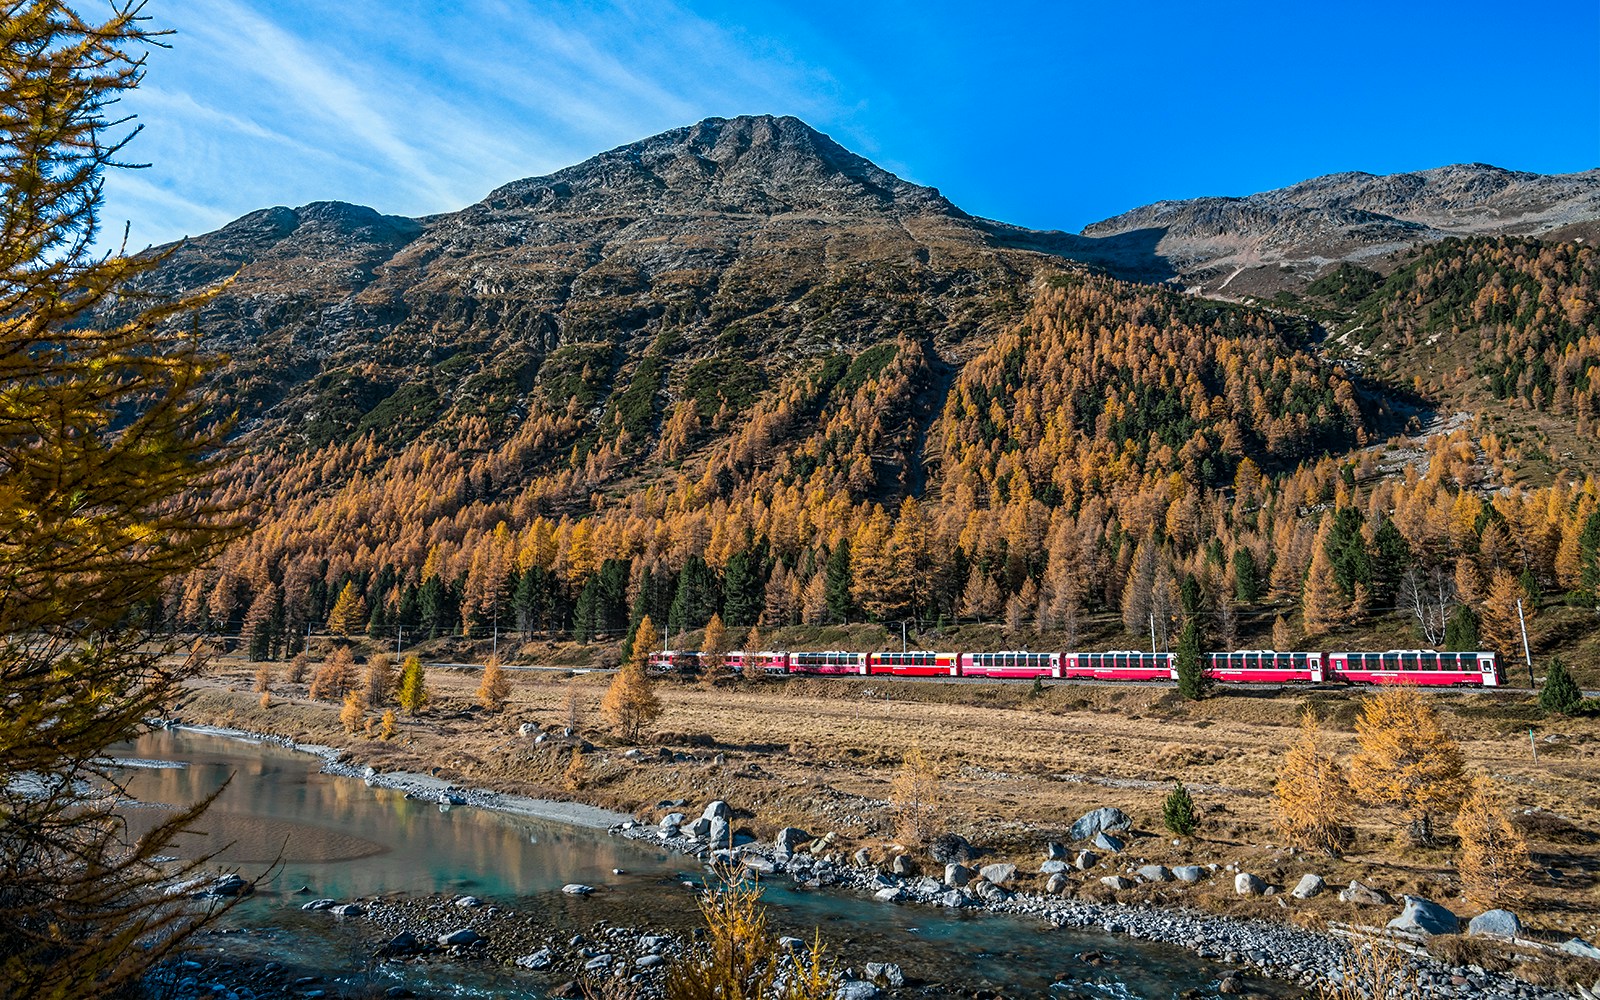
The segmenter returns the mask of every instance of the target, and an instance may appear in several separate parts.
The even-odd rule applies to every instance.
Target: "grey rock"
[[[476,897],[468,895],[459,897],[453,901],[455,906],[465,908],[474,908],[482,906],[482,901]]]
[[[575,883],[562,886],[562,892],[569,895],[574,895],[585,896],[591,894],[595,891],[594,887],[583,884]]]
[[[1267,887],[1265,882],[1253,874],[1245,872],[1241,872],[1236,875],[1235,882],[1235,890],[1238,895],[1249,896],[1260,895],[1264,893]]]
[[[1386,892],[1366,885],[1356,880],[1352,880],[1348,887],[1339,893],[1339,900],[1364,905],[1387,905],[1392,904],[1394,900]]]
[[[366,911],[364,907],[358,903],[353,902],[335,906],[330,908],[329,912],[336,916],[343,917],[356,917],[364,915]]]
[[[1131,828],[1131,819],[1120,810],[1113,807],[1101,807],[1084,815],[1074,822],[1070,830],[1070,838],[1075,841],[1087,840],[1102,832],[1111,831],[1124,831]]]
[[[519,735],[523,737],[529,737],[539,732],[538,727],[532,723],[523,723],[518,728]]]
[[[1204,877],[1206,869],[1200,866],[1191,865],[1177,866],[1171,869],[1173,876],[1179,881],[1187,883],[1196,883]]]
[[[684,813],[675,811],[664,814],[658,824],[663,835],[669,837],[676,836],[687,818]]]
[[[729,822],[726,818],[717,817],[710,820],[710,826],[707,836],[708,841],[714,845],[725,845],[729,843],[731,830]]]
[[[897,875],[910,875],[915,873],[915,864],[907,855],[897,855],[892,859],[890,867],[892,872]]]
[[[1467,933],[1471,936],[1495,936],[1509,939],[1522,935],[1522,924],[1514,912],[1504,909],[1492,909],[1472,918],[1469,923]]]
[[[1052,895],[1056,895],[1062,892],[1071,884],[1069,879],[1063,874],[1052,874],[1046,884],[1046,892]]]
[[[1006,863],[1000,863],[983,866],[979,871],[979,875],[987,881],[996,885],[1004,885],[1014,877],[1017,869],[1015,865]]]
[[[889,963],[867,962],[863,970],[865,979],[883,987],[896,988],[904,986],[906,980],[899,964]]]
[[[594,957],[584,964],[585,971],[596,971],[608,968],[612,963],[613,959],[611,955],[607,954],[602,954]]]
[[[1460,920],[1453,912],[1441,905],[1420,897],[1405,894],[1402,898],[1405,905],[1401,914],[1387,923],[1388,928],[1417,932],[1427,935],[1454,934],[1459,930]]]
[[[727,821],[731,819],[731,811],[724,800],[714,800],[707,805],[702,815],[706,820],[720,820]]]
[[[971,880],[974,874],[972,870],[964,865],[957,863],[952,863],[945,866],[944,879],[945,884],[954,887],[966,886]]]
[[[1040,873],[1048,875],[1058,874],[1066,871],[1070,867],[1065,860],[1048,860],[1040,865]]]
[[[1116,853],[1122,851],[1125,845],[1124,841],[1101,831],[1094,836],[1093,843],[1096,848],[1109,853]]]
[[[519,957],[515,964],[520,967],[535,971],[541,971],[549,969],[554,965],[554,958],[550,949],[544,948],[534,953]]]
[[[410,954],[418,950],[420,943],[416,935],[410,931],[403,931],[397,934],[379,949],[379,954],[385,956],[400,956]]]
[[[237,874],[229,874],[218,877],[203,891],[202,895],[217,897],[235,897],[247,893],[251,887],[250,883]]]
[[[336,899],[318,899],[300,905],[302,910],[310,911],[327,910],[338,904]]]
[[[754,854],[745,854],[742,859],[742,863],[745,868],[762,875],[773,874],[776,870],[776,865],[770,860],[760,855]]]
[[[1056,842],[1047,842],[1045,850],[1046,861],[1066,860],[1068,857],[1068,852],[1064,845]]]
[[[810,835],[803,830],[792,827],[785,827],[779,831],[775,839],[775,845],[778,850],[788,853],[794,853],[799,846],[811,840]]]
[[[979,898],[991,903],[1004,902],[1010,898],[1010,893],[999,885],[982,879],[972,884],[972,890]]]
[[[1140,867],[1136,873],[1147,882],[1165,883],[1173,880],[1173,873],[1164,866],[1157,864],[1151,864]]]
[[[798,953],[804,951],[807,947],[806,942],[801,939],[793,937],[779,937],[778,944],[781,949],[790,953]]]
[[[971,845],[963,836],[952,833],[946,833],[935,838],[930,846],[930,853],[934,860],[941,864],[970,861],[975,855]]]
[[[1560,945],[1561,951],[1580,957],[1596,960],[1600,960],[1600,948],[1580,938],[1574,937]]]
[[[693,838],[700,840],[707,840],[710,834],[712,826],[711,820],[702,817],[694,821],[690,827],[690,833]]]
[[[665,960],[662,955],[653,953],[638,957],[635,962],[636,967],[643,969],[655,968],[663,964]]]
[[[470,928],[462,928],[438,937],[438,944],[442,947],[466,947],[483,940],[482,936]]]
[[[1326,887],[1325,881],[1321,876],[1311,873],[1306,873],[1299,881],[1291,893],[1294,898],[1303,900],[1312,898],[1322,893]]]
[[[1091,851],[1084,850],[1079,851],[1073,863],[1078,870],[1084,871],[1095,866],[1099,860],[1099,856]]]
[[[866,848],[860,848],[853,854],[853,861],[857,867],[869,867],[872,863],[870,851]]]
[[[881,902],[901,902],[905,897],[905,892],[903,888],[896,886],[889,886],[877,890],[874,894],[874,899]]]
[[[1133,887],[1134,883],[1130,880],[1119,875],[1101,877],[1100,882],[1101,884],[1118,891],[1128,889]]]
[[[937,900],[938,904],[944,907],[957,909],[972,906],[972,901],[958,889],[951,889],[939,896]]]
[[[881,990],[872,983],[859,980],[846,980],[840,984],[835,994],[836,1000],[873,1000],[881,994]]]

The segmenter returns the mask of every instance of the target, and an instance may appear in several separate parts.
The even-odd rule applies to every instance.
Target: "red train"
[[[1099,652],[969,652],[735,651],[725,655],[726,668],[736,673],[985,677],[1005,679],[1067,679],[1127,681],[1177,680],[1176,654],[1127,650]],[[1240,650],[1207,654],[1207,674],[1218,683],[1254,684],[1317,683],[1336,681],[1361,684],[1389,684],[1499,686],[1505,681],[1495,652],[1441,652],[1433,650],[1390,650],[1385,652]],[[700,657],[693,651],[665,651],[650,655],[649,666],[660,673],[698,669]]]

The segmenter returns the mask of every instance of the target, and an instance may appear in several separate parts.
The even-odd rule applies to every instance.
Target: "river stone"
[[[934,860],[941,864],[971,861],[975,853],[967,839],[955,833],[946,833],[935,838],[930,846],[930,853]]]
[[[778,850],[787,853],[794,853],[800,845],[812,839],[808,833],[798,828],[786,827],[779,831],[775,839],[775,845]]]
[[[945,866],[943,882],[947,885],[954,887],[960,887],[968,884],[974,874],[970,868],[958,863],[952,863]]]
[[[1101,807],[1082,816],[1070,828],[1070,838],[1075,841],[1082,841],[1093,837],[1098,833],[1109,831],[1123,831],[1131,828],[1131,819],[1120,810],[1113,807]]]
[[[1003,902],[1010,898],[1010,893],[1000,886],[989,881],[981,879],[973,884],[972,891],[986,902],[995,903]]]
[[[1094,835],[1093,846],[1109,853],[1116,853],[1121,851],[1125,845],[1123,840],[1102,832]]]
[[[1130,880],[1119,875],[1101,877],[1100,882],[1101,884],[1118,891],[1125,890],[1133,887],[1134,883]]]
[[[727,845],[730,840],[730,824],[726,818],[717,817],[710,820],[710,826],[707,836],[708,841],[714,845]]]
[[[712,826],[711,821],[702,817],[694,821],[690,826],[690,835],[697,840],[705,840],[709,835]]]
[[[668,837],[676,836],[686,819],[686,815],[681,812],[670,812],[662,816],[659,825],[662,835]]]
[[[705,819],[714,821],[720,819],[726,822],[731,819],[731,812],[726,802],[722,800],[713,800],[706,807],[702,815]]]
[[[853,858],[854,864],[858,867],[870,867],[872,863],[871,852],[864,847],[859,849],[854,853]]]
[[[1015,865],[1006,863],[999,863],[983,866],[979,871],[979,875],[984,879],[998,886],[1009,882],[1015,875],[1017,869]]]
[[[1061,873],[1067,870],[1069,866],[1064,860],[1050,860],[1043,862],[1040,866],[1040,874],[1052,875]]]
[[[338,904],[336,899],[318,899],[302,904],[301,909],[308,911],[327,910]]]
[[[1386,892],[1363,884],[1353,879],[1349,886],[1339,892],[1339,899],[1344,902],[1350,902],[1365,905],[1388,905],[1393,903],[1393,899]]]
[[[1193,865],[1175,866],[1171,871],[1173,875],[1178,881],[1188,883],[1196,883],[1204,877],[1205,869],[1200,866]]]
[[[872,983],[858,980],[846,980],[839,985],[834,995],[839,1000],[872,1000],[880,995],[880,989]]]
[[[466,947],[483,940],[480,934],[470,928],[462,928],[438,937],[438,944],[442,947]]]
[[[938,904],[947,908],[964,908],[972,905],[971,900],[958,889],[951,889],[939,896],[937,900]]]
[[[550,949],[544,948],[534,953],[519,957],[514,964],[520,967],[535,971],[543,971],[551,968],[554,963],[554,957]]]
[[[1045,849],[1046,861],[1052,861],[1065,860],[1069,857],[1065,846],[1057,842],[1047,842]]]
[[[1387,928],[1418,932],[1426,935],[1455,934],[1459,929],[1460,920],[1454,913],[1443,906],[1421,897],[1403,894],[1404,908],[1401,914],[1388,922]]]
[[[1163,865],[1151,864],[1140,867],[1136,873],[1147,882],[1165,883],[1173,880],[1172,872]]]
[[[1291,893],[1295,899],[1309,899],[1318,895],[1325,891],[1326,885],[1325,881],[1321,876],[1311,873],[1306,873],[1299,881]]]
[[[778,939],[778,946],[786,952],[793,953],[798,953],[803,952],[806,948],[806,942],[798,938],[785,936]]]
[[[905,985],[905,977],[899,964],[889,963],[867,962],[864,967],[864,975],[865,979],[883,987],[897,988]]]
[[[595,891],[594,887],[588,885],[577,883],[563,885],[562,892],[569,895],[587,896]]]
[[[637,968],[644,969],[654,968],[663,964],[665,960],[660,954],[651,954],[643,955],[636,959],[635,964]]]
[[[1046,893],[1053,895],[1057,895],[1061,893],[1071,884],[1069,879],[1063,874],[1052,874],[1046,884]]]
[[[219,897],[234,897],[245,893],[250,888],[250,883],[237,874],[228,874],[217,878],[202,894]]]
[[[420,942],[416,935],[410,931],[401,931],[392,938],[378,950],[379,956],[401,956],[411,954],[417,950]]]
[[[1472,918],[1469,923],[1467,932],[1469,936],[1493,936],[1507,938],[1516,938],[1522,934],[1522,924],[1514,912],[1504,909],[1492,909]]]
[[[905,893],[903,889],[897,886],[891,886],[882,888],[875,892],[874,897],[877,901],[884,902],[901,902],[905,897]]]
[[[607,954],[602,954],[596,956],[584,964],[585,971],[596,971],[608,968],[612,963],[613,959],[611,955]]]
[[[915,874],[915,866],[912,860],[907,856],[902,854],[896,856],[892,859],[890,867],[892,872],[897,875],[910,875]]]
[[[454,905],[464,908],[474,908],[482,906],[481,900],[473,896],[467,895],[459,897],[454,901]]]
[[[1081,871],[1087,870],[1097,864],[1099,860],[1098,855],[1091,851],[1084,850],[1079,852],[1074,862],[1074,867]]]
[[[329,912],[336,916],[343,917],[357,917],[365,914],[365,908],[358,903],[353,902],[335,906],[330,908]]]
[[[770,860],[760,855],[752,854],[745,854],[742,859],[743,866],[749,870],[764,875],[773,874],[776,870],[776,865]]]
[[[1264,881],[1251,873],[1241,872],[1236,875],[1235,882],[1235,888],[1236,894],[1249,896],[1260,895],[1265,892],[1267,887]]]
[[[1596,960],[1600,960],[1600,949],[1580,938],[1574,937],[1560,945],[1561,951],[1580,957]]]

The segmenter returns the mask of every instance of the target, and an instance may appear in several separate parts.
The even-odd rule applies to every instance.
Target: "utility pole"
[[[902,653],[906,653],[907,643],[906,623],[903,619],[902,624]]]
[[[1151,649],[1152,654],[1156,654],[1156,637],[1154,615],[1152,612],[1149,618],[1150,623]]]
[[[1526,665],[1528,670],[1531,690],[1536,688],[1533,669],[1531,663],[1531,657],[1526,629],[1522,600],[1518,598],[1516,602],[1519,620],[1519,624]]]
[[[398,658],[401,654],[403,649],[403,625],[398,623],[397,624],[396,654]]]

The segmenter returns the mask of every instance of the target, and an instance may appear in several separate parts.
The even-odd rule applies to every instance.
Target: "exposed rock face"
[[[1460,920],[1452,911],[1441,905],[1417,896],[1407,895],[1402,897],[1405,905],[1401,914],[1388,922],[1387,926],[1392,929],[1407,930],[1429,935],[1454,934],[1459,930]]]
[[[1113,807],[1101,807],[1084,815],[1074,822],[1070,830],[1070,836],[1075,842],[1092,838],[1098,833],[1110,831],[1125,831],[1131,827],[1131,819],[1120,810]]]
[[[1522,926],[1520,920],[1514,912],[1504,909],[1493,909],[1473,917],[1469,923],[1467,933],[1472,936],[1496,936],[1510,939],[1522,935]]]
[[[1349,171],[1315,178],[1288,187],[1242,197],[1213,197],[1157,202],[1089,226],[1081,234],[1094,240],[1079,253],[1094,254],[1093,241],[1103,241],[1108,254],[1120,245],[1142,247],[1151,255],[1147,266],[1161,266],[1184,284],[1226,294],[1269,296],[1279,289],[1300,287],[1337,260],[1352,260],[1375,266],[1383,255],[1415,243],[1436,241],[1452,235],[1505,234],[1538,235],[1600,220],[1600,170],[1564,175],[1520,173],[1482,164],[1466,164],[1384,176]],[[1133,268],[1137,259],[1111,260],[1113,270]]]

